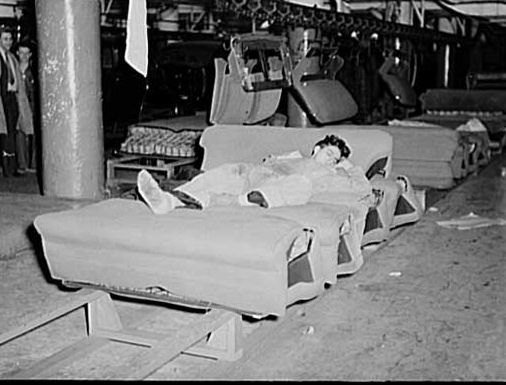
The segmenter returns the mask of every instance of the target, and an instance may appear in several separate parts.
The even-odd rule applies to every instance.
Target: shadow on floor
[[[35,194],[42,195],[42,184],[38,177],[36,173],[32,172],[28,172],[22,176],[18,177],[8,177],[10,178],[3,177],[0,172],[0,192],[18,194],[16,193]]]

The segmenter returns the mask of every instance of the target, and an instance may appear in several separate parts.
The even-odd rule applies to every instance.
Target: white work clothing
[[[217,204],[251,205],[247,199],[247,194],[253,191],[259,191],[265,199],[269,207],[274,207],[296,205],[302,205],[314,200],[318,200],[318,196],[327,193],[336,193],[337,200],[342,201],[339,197],[348,202],[366,202],[367,198],[372,196],[372,188],[363,171],[360,167],[351,165],[347,160],[339,167],[330,167],[322,164],[310,158],[303,158],[299,153],[292,153],[287,156],[270,156],[259,165],[255,165],[248,163],[227,163],[204,172],[176,189],[189,195],[201,203],[204,208]]]

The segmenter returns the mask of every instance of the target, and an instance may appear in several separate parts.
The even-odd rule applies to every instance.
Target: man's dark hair
[[[323,148],[329,146],[335,146],[339,148],[341,152],[341,156],[345,158],[348,158],[351,153],[351,149],[350,149],[345,141],[337,136],[333,135],[328,135],[323,139],[317,142],[314,146],[315,147],[319,146],[319,147]]]
[[[8,26],[4,25],[0,25],[0,36],[3,33],[10,33],[14,38],[14,34],[12,28]]]
[[[15,48],[15,52],[16,51],[21,47],[28,48],[33,54],[34,50],[34,44],[31,40],[27,39],[22,39],[22,40],[18,42]]]

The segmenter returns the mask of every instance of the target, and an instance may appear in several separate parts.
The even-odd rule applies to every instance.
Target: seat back
[[[390,173],[392,164],[392,149],[393,143],[391,135],[381,130],[381,126],[370,125],[370,129],[356,129],[360,126],[350,125],[328,126],[321,128],[305,129],[301,128],[253,125],[249,126],[239,125],[215,125],[205,129],[200,140],[200,144],[204,149],[204,155],[202,169],[207,170],[225,163],[245,162],[258,163],[268,156],[298,150],[305,156],[310,156],[314,144],[329,134],[333,134],[343,138],[348,144],[351,149],[350,161],[356,165],[361,166],[366,173],[377,161],[384,163],[383,172],[387,177]],[[386,162],[382,161],[386,158]]]

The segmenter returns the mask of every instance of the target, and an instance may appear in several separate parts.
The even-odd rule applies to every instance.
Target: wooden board
[[[194,355],[229,360],[235,360],[242,356],[242,341],[241,318],[238,314],[224,310],[212,309],[206,312],[188,312],[180,309],[143,303],[128,303],[121,305],[122,301],[112,300],[109,294],[101,291],[82,289],[70,296],[67,302],[55,308],[47,308],[45,312],[13,329],[3,332],[0,336],[0,345],[5,344],[82,306],[86,306],[88,336],[37,362],[31,366],[6,375],[2,378],[16,379],[39,378],[58,378],[57,373],[65,367],[79,360],[84,361],[96,351],[113,342],[134,345],[140,347],[117,366],[107,365],[107,373],[103,373],[105,378],[143,379],[163,365],[185,351]],[[123,323],[116,308],[116,304],[138,310],[142,310],[142,316],[127,324]],[[82,377],[86,378],[87,371],[83,370]]]
[[[175,158],[159,156],[139,155],[128,155],[117,158],[107,160],[107,184],[111,186],[121,183],[135,183],[139,171],[145,169],[155,176],[159,180],[167,180],[174,176],[179,167],[192,164],[196,161],[194,157],[182,158]]]

